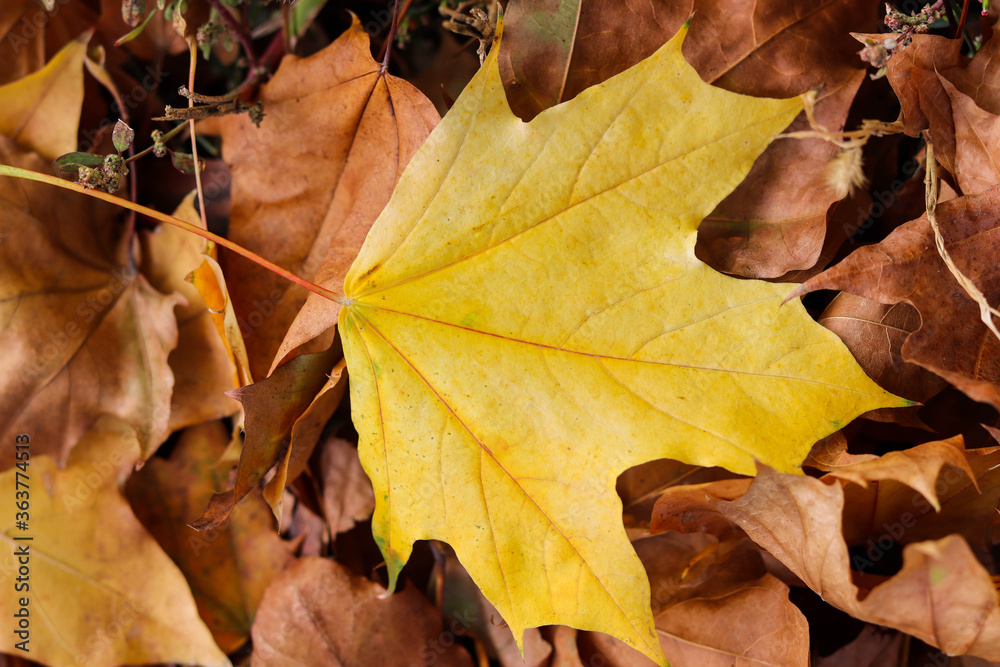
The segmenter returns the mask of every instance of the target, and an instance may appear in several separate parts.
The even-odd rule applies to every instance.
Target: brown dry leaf
[[[945,128],[932,124],[929,130],[936,147],[939,139],[943,147],[953,146],[953,152],[939,153],[940,161],[949,168],[961,193],[969,195],[983,192],[1000,180],[1000,117],[978,107],[973,99],[961,92],[941,75],[937,75],[950,103],[953,127]],[[951,132],[955,137],[941,135]]]
[[[274,530],[270,509],[256,493],[233,513],[226,525],[210,532],[198,533],[185,524],[198,517],[215,491],[228,483],[228,468],[218,466],[217,461],[229,442],[229,433],[221,422],[215,421],[188,429],[182,435],[169,460],[153,458],[127,481],[126,492],[137,517],[181,570],[192,589],[198,610],[219,646],[227,653],[235,652],[249,637],[253,620],[265,590],[273,578],[292,561],[291,544],[282,540]]]
[[[470,635],[484,647],[489,657],[499,662],[502,667],[554,667],[550,662],[553,652],[553,646],[543,638],[543,630],[532,628],[525,631],[523,639],[523,655],[501,615],[485,596],[458,559],[453,549],[444,543],[433,542],[434,548],[440,568],[437,572],[440,579],[441,606],[446,626],[455,637]],[[574,667],[578,667],[579,663],[569,663]]]
[[[962,195],[981,193],[1000,180],[1000,169],[997,165],[1000,149],[1000,101],[988,79],[992,74],[994,54],[1000,49],[997,39],[992,39],[968,62],[960,53],[961,41],[928,35],[916,35],[913,43],[889,60],[887,77],[901,103],[906,132],[914,137],[922,130],[929,129],[939,161],[953,175]],[[862,35],[858,39],[879,39],[873,35]]]
[[[829,471],[864,461],[874,460],[878,458],[875,454],[869,454],[853,455],[848,452],[848,443],[843,431],[838,431],[815,443],[803,465],[822,471]]]
[[[511,2],[504,15],[504,33],[498,58],[498,62],[511,110],[526,122],[545,109],[572,98],[588,87],[604,81],[649,56],[678,30],[691,12],[691,0],[680,3],[666,1],[603,3],[584,0],[521,0]]]
[[[845,343],[867,374],[886,390],[914,401],[924,402],[948,385],[945,381],[919,366],[904,361],[901,350],[906,337],[920,328],[920,316],[917,310],[906,303],[886,304],[845,292],[840,292],[818,318],[819,323],[837,334]]]
[[[138,444],[130,426],[110,417],[102,419],[74,448],[65,470],[60,471],[51,456],[30,456],[28,467],[31,506],[29,523],[32,542],[15,542],[12,538],[26,534],[15,528],[13,515],[2,533],[8,547],[0,559],[0,575],[10,583],[17,575],[16,545],[28,545],[30,569],[30,655],[53,667],[114,667],[118,665],[164,662],[206,665],[230,665],[199,616],[184,576],[140,524],[119,491],[120,484],[138,455]],[[16,469],[0,474],[0,485],[7,497],[14,499]],[[19,600],[12,594],[0,597],[0,610],[5,618],[12,619]],[[5,631],[0,650],[13,654],[17,635]],[[31,451],[34,455],[35,433],[31,433]]]
[[[263,497],[271,507],[280,524],[285,486],[296,479],[304,471],[327,422],[340,403],[347,389],[346,361],[341,359],[328,374],[326,381],[306,408],[296,420],[291,430],[289,443],[277,464],[274,475],[263,489]]]
[[[155,231],[142,234],[144,263],[142,269],[153,287],[164,293],[180,293],[188,304],[176,308],[178,343],[168,359],[175,378],[170,410],[169,430],[173,431],[215,419],[232,415],[240,409],[239,403],[223,393],[236,387],[236,368],[224,342],[220,337],[212,317],[197,288],[184,278],[203,262],[203,240],[191,233],[170,225],[160,225]],[[200,219],[193,206],[194,193],[190,193],[173,215],[200,227]]]
[[[809,643],[806,619],[788,598],[788,586],[766,572],[756,548],[747,539],[723,545],[704,534],[685,535],[674,532],[636,541],[634,545],[649,575],[657,633],[661,647],[671,665],[718,667],[762,665],[786,667],[809,665]],[[587,632],[580,635],[580,652],[584,665],[595,665],[595,656],[601,656],[608,667],[651,667],[654,662],[609,635]]]
[[[906,450],[889,452],[876,459],[839,467],[823,478],[835,478],[852,482],[862,487],[867,487],[871,484],[891,480],[902,484],[918,492],[927,499],[936,510],[940,511],[940,500],[937,494],[935,483],[942,468],[949,465],[959,469],[971,480],[975,480],[975,474],[964,456],[964,448],[961,435],[949,440],[927,443]],[[853,526],[859,525],[852,521]]]
[[[935,480],[932,473],[926,485],[932,485],[942,510],[935,512],[931,501],[922,494],[894,481],[883,481],[867,490],[849,484],[845,489],[846,500],[845,521],[855,535],[867,526],[869,535],[875,535],[872,548],[882,549],[877,540],[886,535],[901,544],[933,539],[950,534],[962,535],[982,562],[990,562],[992,545],[989,529],[995,518],[1000,496],[1000,447],[964,451],[967,466],[945,466]],[[859,535],[855,542],[868,544]]]
[[[229,116],[202,124],[201,130],[223,134],[223,155],[233,175],[230,239],[310,280],[340,291],[345,275],[371,225],[385,205],[402,170],[439,119],[431,103],[411,84],[381,72],[381,66],[371,59],[368,37],[356,17],[350,29],[324,50],[306,59],[286,56],[274,77],[260,92],[267,113],[259,129],[244,116]],[[322,298],[307,301],[306,291],[243,259],[224,254],[222,260],[238,316],[250,325],[245,335],[253,377],[262,379],[299,346],[323,335],[308,351],[326,349],[332,340],[331,328],[336,324],[339,307]],[[260,299],[277,291],[281,298]]]
[[[1000,658],[1000,601],[988,572],[979,564],[965,539],[957,535],[910,544],[904,548],[902,569],[892,577],[861,589],[852,581],[850,556],[843,535],[844,488],[833,478],[819,480],[803,476],[777,473],[762,466],[749,490],[740,499],[717,504],[721,512],[745,531],[755,542],[779,560],[828,603],[861,620],[902,630],[953,655],[969,654],[993,660]]]
[[[870,29],[877,21],[877,4],[855,0],[827,0],[820,3],[790,0],[762,5],[734,0],[703,0],[606,3],[582,0],[559,3],[548,0],[513,3],[506,17],[499,59],[512,110],[526,119],[555,103],[571,98],[590,85],[600,83],[650,54],[691,17],[691,27],[683,48],[684,55],[706,81],[735,92],[766,97],[788,97],[820,88],[815,115],[830,131],[842,128],[852,101],[865,75],[848,30]],[[775,142],[759,159],[743,183],[706,218],[699,228],[698,257],[718,270],[756,278],[775,278],[793,271],[814,268],[822,254],[828,226],[836,231],[831,250],[841,243],[844,221],[856,226],[867,218],[870,201],[863,197],[848,202],[839,212],[833,205],[841,197],[826,185],[827,168],[837,149],[827,142],[812,139]],[[788,131],[809,129],[803,116]]]
[[[312,557],[299,560],[276,578],[266,592],[253,627],[253,667],[351,667],[363,665],[377,665],[407,667],[413,664],[432,664],[442,667],[472,667],[468,653],[452,643],[444,647],[441,617],[427,600],[412,588],[387,596],[384,588],[366,579],[352,575],[342,566],[330,560]]]
[[[296,475],[303,469],[326,421],[335,409],[344,390],[338,373],[331,386],[330,374],[340,353],[337,348],[326,352],[296,357],[265,380],[230,391],[228,395],[240,401],[245,412],[245,440],[238,465],[234,489],[215,494],[201,518],[190,525],[199,531],[214,528],[225,520],[236,505],[279,461],[284,468],[294,459]],[[277,517],[281,516],[280,494],[286,482],[295,478],[286,474],[278,489],[272,487],[269,502]],[[319,404],[314,412],[308,412],[312,404]],[[292,458],[291,449],[301,451]],[[301,423],[299,434],[292,432]]]
[[[620,475],[616,483],[616,490],[623,503],[623,513],[630,539],[634,540],[646,535],[653,507],[658,498],[667,490],[675,486],[698,484],[724,479],[731,479],[734,475],[723,468],[694,466],[670,459],[660,459],[628,469]]]
[[[892,632],[874,625],[866,625],[860,634],[853,640],[830,655],[823,657],[818,657],[813,663],[813,667],[899,667],[900,647],[903,640],[903,634],[896,632]]]
[[[922,326],[916,332],[908,335],[902,347],[902,357],[943,377],[972,398],[1000,408],[1000,343],[980,320],[978,306],[959,285],[943,262],[935,247],[933,232],[925,215],[898,228],[879,244],[860,248],[834,267],[806,282],[793,296],[820,289],[839,289],[887,304],[908,303],[920,311]],[[937,217],[948,251],[960,271],[973,280],[992,304],[1000,303],[1000,271],[995,259],[1000,248],[1000,228],[997,215],[1000,210],[1000,186],[995,186],[983,193],[939,203]]]
[[[5,178],[0,184],[0,250],[6,270],[1,277],[3,327],[0,338],[4,351],[0,365],[0,433],[9,440],[14,432],[29,432],[38,439],[39,451],[62,460],[102,411],[117,414],[138,429],[144,459],[167,435],[173,377],[166,358],[176,344],[177,332],[173,309],[181,298],[160,294],[130,267],[117,210],[94,200],[26,181]],[[0,162],[45,172],[49,166],[36,155],[20,152],[6,138],[0,137]]]
[[[911,136],[917,136],[921,130],[927,129],[929,122],[924,110],[929,100],[942,94],[936,76],[929,80],[929,84],[913,79],[929,73],[959,67],[964,60],[960,53],[962,45],[961,40],[955,40],[936,35],[914,35],[911,44],[897,53],[889,60],[886,77],[900,102],[905,132]],[[885,35],[875,34],[857,34],[855,39],[864,44],[867,40],[880,41],[886,39]]]
[[[39,0],[5,0],[0,7],[0,85],[22,78],[40,69],[65,45],[95,24],[100,12],[101,0],[59,0],[49,12]]]
[[[323,510],[333,535],[350,530],[358,522],[370,518],[375,506],[374,496],[371,484],[364,472],[359,459],[357,447],[351,443],[335,436],[329,436],[323,444],[320,455],[320,469],[322,474],[323,488],[322,496]]]
[[[53,160],[61,155],[77,150],[77,135],[84,92],[83,80],[84,58],[90,33],[86,33],[67,45],[49,61],[43,69],[0,87],[0,133],[13,140],[23,147],[35,151],[47,160]]]

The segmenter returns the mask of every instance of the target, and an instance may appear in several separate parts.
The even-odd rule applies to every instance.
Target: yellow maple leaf
[[[649,603],[648,581],[622,526],[615,478],[630,466],[661,457],[753,474],[755,458],[783,471],[795,471],[813,443],[864,411],[902,403],[870,381],[836,337],[811,320],[799,302],[780,306],[792,287],[723,277],[694,257],[697,224],[742,180],[763,148],[801,111],[800,101],[750,98],[710,87],[683,61],[680,34],[644,62],[523,124],[507,107],[494,53],[408,167],[345,281],[345,304],[339,320],[351,376],[351,402],[364,464],[378,499],[372,524],[393,584],[417,539],[446,540],[520,641],[525,628],[553,623],[606,632],[662,662]]]

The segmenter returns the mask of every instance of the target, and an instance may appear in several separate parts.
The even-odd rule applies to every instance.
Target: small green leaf
[[[151,11],[140,25],[116,41],[114,46],[119,46],[125,43],[133,40],[139,36],[156,13],[155,11]]]
[[[191,174],[195,173],[194,157],[190,154],[171,151],[170,154],[173,166],[183,173]]]
[[[103,164],[104,160],[102,156],[84,152],[73,152],[61,156],[54,160],[52,164],[54,168],[61,172],[77,172],[80,166],[99,166]]]
[[[113,143],[116,150],[120,153],[125,152],[131,145],[134,139],[135,135],[134,131],[123,121],[119,119],[116,124],[112,135]]]

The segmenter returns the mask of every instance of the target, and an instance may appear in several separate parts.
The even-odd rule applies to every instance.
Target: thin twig
[[[387,38],[381,65],[381,73],[383,74],[387,71],[393,42],[397,28],[398,17],[399,13],[399,0],[394,0],[392,19],[389,33]]]
[[[347,301],[343,296],[309,281],[227,239],[178,218],[96,189],[89,189],[80,184],[41,173],[6,165],[0,164],[0,176],[9,176],[47,184],[93,197],[188,231],[240,255],[266,269],[318,295],[342,305]]]
[[[967,17],[968,10],[969,8],[970,0],[964,0],[961,15],[957,25],[955,34],[954,38],[959,38],[963,36],[964,27]]]
[[[194,119],[189,119],[189,123],[193,165],[196,182],[196,186],[199,203],[199,209],[202,225],[206,230],[208,227],[207,216],[201,177],[201,172],[197,146],[197,139]],[[194,40],[188,37],[190,61],[188,90],[194,90],[197,58],[197,46]],[[194,100],[189,97],[189,108],[193,108]]]
[[[947,250],[943,236],[940,230],[936,216],[936,210],[938,194],[938,179],[933,144],[929,137],[926,137],[926,159],[927,167],[925,177],[925,197],[927,217],[934,233],[936,249],[947,267],[961,287],[979,306],[981,320],[999,341],[1000,333],[992,317],[1000,317],[1000,311],[990,306],[989,302],[977,286],[958,269]]]
[[[259,68],[259,60],[253,49],[252,40],[242,23],[235,18],[222,4],[219,0],[207,0],[209,4],[216,10],[222,20],[236,36],[240,42],[248,63],[250,71],[250,76],[256,76],[256,73]]]
[[[182,123],[162,135],[161,142],[165,143],[181,132],[187,125]],[[134,161],[152,152],[156,146],[154,144],[133,155],[124,161],[127,164]]]

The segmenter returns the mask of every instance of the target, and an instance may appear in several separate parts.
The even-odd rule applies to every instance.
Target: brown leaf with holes
[[[367,35],[356,18],[349,30],[322,51],[306,59],[287,55],[272,80],[260,91],[266,114],[259,129],[244,115],[213,119],[199,126],[203,132],[222,133],[223,155],[233,175],[230,239],[292,271],[339,292],[345,275],[372,223],[384,207],[402,170],[439,119],[432,105],[413,85],[384,73],[371,57]],[[301,351],[317,352],[330,346],[339,307],[320,297],[308,298],[305,291],[241,258],[223,253],[221,259],[238,317],[248,325],[244,331],[253,377],[263,378],[301,346],[320,338]],[[277,291],[282,297],[264,304],[262,297]]]
[[[216,489],[228,483],[228,468],[218,466],[218,459],[228,444],[230,436],[224,425],[216,420],[184,431],[169,460],[154,458],[128,480],[125,491],[138,518],[180,569],[191,586],[199,612],[219,646],[228,654],[238,649],[249,637],[254,618],[266,588],[278,573],[292,562],[292,545],[282,540],[274,530],[270,509],[255,493],[233,513],[226,525],[210,532],[200,533],[185,525],[199,516]]]
[[[837,265],[803,284],[796,295],[822,289],[838,289],[886,304],[908,303],[919,311],[922,323],[917,331],[908,335],[902,347],[902,358],[925,368],[944,378],[973,398],[1000,408],[1000,342],[980,320],[978,305],[965,292],[946,267],[935,246],[933,232],[925,215],[898,228],[879,244],[858,249]],[[959,270],[973,281],[991,303],[1000,303],[1000,271],[995,259],[1000,248],[1000,186],[994,186],[983,193],[939,203],[937,217],[949,253]]]
[[[443,634],[440,614],[413,587],[387,597],[384,587],[351,573],[332,560],[310,557],[301,559],[277,577],[266,591],[253,628],[254,666],[266,667],[352,667],[356,665],[377,665],[407,667],[412,664],[427,664],[433,656],[433,665],[444,667],[471,667],[472,663],[465,651],[452,643],[446,648],[438,640]]]
[[[844,483],[830,476],[820,480],[798,475],[782,474],[762,466],[748,492],[734,501],[717,503],[720,511],[830,604],[861,620],[902,630],[953,655],[969,654],[991,660],[1000,659],[1000,598],[987,570],[978,562],[965,539],[958,535],[908,544],[903,551],[903,566],[893,577],[866,576],[859,585],[852,580],[851,559],[843,534]]]

